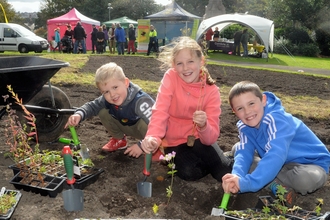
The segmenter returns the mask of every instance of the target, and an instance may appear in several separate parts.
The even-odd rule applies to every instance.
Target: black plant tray
[[[47,175],[43,174],[43,181],[47,182],[48,183],[44,186],[40,186],[41,182],[37,180],[33,180],[32,182],[26,183],[22,183],[23,177],[21,177],[21,172],[20,170],[9,183],[13,184],[15,188],[19,190],[23,189],[25,191],[30,191],[43,196],[48,196],[52,198],[55,198],[59,192],[60,193],[63,189],[63,184],[65,180],[65,179],[57,177]],[[34,183],[35,185],[32,184]]]
[[[76,182],[73,184],[75,189],[83,189],[89,185],[93,184],[99,178],[100,174],[104,172],[104,169],[102,168],[89,168],[93,170],[87,174],[82,174],[81,176],[77,176],[75,175]],[[65,183],[65,187],[72,187],[68,185],[66,181]],[[65,175],[62,177],[66,179],[66,175]]]
[[[298,211],[293,211],[293,213],[288,213],[282,216],[286,218],[284,219],[295,220],[330,220],[330,212],[327,212],[318,216],[315,212],[308,211],[304,210],[296,210]],[[253,209],[241,210],[237,212],[239,212],[248,213],[252,211],[256,211],[259,213],[261,213],[264,206],[269,206],[275,200],[270,196],[260,196],[255,208]],[[243,218],[229,214],[231,212],[226,212],[222,214],[219,215],[223,217],[224,217],[225,220],[238,220]],[[253,219],[251,218],[243,217],[245,218],[243,219]],[[271,212],[270,215],[272,214]]]
[[[0,214],[0,220],[6,220],[10,219],[16,208],[20,200],[22,195],[20,191],[16,190],[7,190],[6,189],[5,194],[14,193],[12,192],[16,193],[15,198],[16,201],[14,205],[10,208],[6,214]]]
[[[79,167],[81,171],[81,174],[80,176],[76,175],[74,176],[76,180],[74,187],[78,189],[83,189],[89,185],[94,183],[97,180],[100,175],[100,174],[104,172],[104,169],[100,168],[93,168],[86,166],[82,166],[80,167]],[[63,170],[58,172],[54,175],[50,175],[46,173],[45,172],[46,175],[63,179],[67,179],[67,177],[65,171],[66,170],[61,169]],[[8,167],[13,170],[14,176],[16,176],[20,171],[20,170],[16,165],[12,165]],[[89,170],[90,171],[86,173],[82,172],[83,169]]]
[[[308,213],[307,211],[303,210],[299,210],[298,212],[297,210],[297,215],[290,215],[288,214],[282,217],[285,217],[285,219],[292,220],[330,220],[330,212],[326,212],[325,214],[321,214],[320,216],[316,216],[316,214],[314,213]],[[250,219],[256,219],[254,218],[248,218],[232,216],[226,213],[219,215],[223,217],[222,219],[229,220],[233,220]],[[248,210],[240,210],[240,212],[245,212]]]

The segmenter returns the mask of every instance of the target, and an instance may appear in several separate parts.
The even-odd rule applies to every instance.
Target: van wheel
[[[19,52],[22,53],[28,53],[29,52],[27,46],[25,45],[20,45],[19,48]]]
[[[35,113],[31,112],[35,115],[39,142],[50,142],[55,140],[64,132],[64,127],[70,115],[69,114]],[[48,85],[44,85],[41,91],[34,96],[27,104],[32,105],[52,108],[52,103],[50,95],[50,90]],[[55,109],[68,109],[72,108],[69,99],[65,93],[60,89],[58,87],[52,86],[52,91],[54,96],[55,102]]]

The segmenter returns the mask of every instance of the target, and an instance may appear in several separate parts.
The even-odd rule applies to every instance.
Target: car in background
[[[10,23],[0,23],[0,53],[3,53],[5,51],[18,51],[21,53],[27,53],[33,51],[36,53],[40,53],[44,50],[46,50],[49,48],[49,44],[47,40],[38,36],[31,31],[24,27],[18,24]]]

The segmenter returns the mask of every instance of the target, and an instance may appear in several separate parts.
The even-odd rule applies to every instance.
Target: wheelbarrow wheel
[[[66,114],[39,113],[35,113],[31,112],[36,116],[36,122],[38,137],[38,142],[48,142],[55,141],[63,133],[65,125],[70,115]],[[45,85],[40,92],[35,95],[27,104],[32,105],[44,107],[53,108],[52,102],[50,94],[50,89],[48,85]],[[58,87],[52,86],[52,91],[54,96],[55,104],[55,109],[68,109],[72,108],[71,104],[66,94],[60,89]]]

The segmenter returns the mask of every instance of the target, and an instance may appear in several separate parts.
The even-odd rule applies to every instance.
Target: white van
[[[21,53],[27,53],[33,51],[40,54],[43,50],[48,50],[49,44],[47,40],[38,36],[26,28],[20,25],[12,23],[0,23],[0,53],[3,53],[5,51],[18,51]]]

